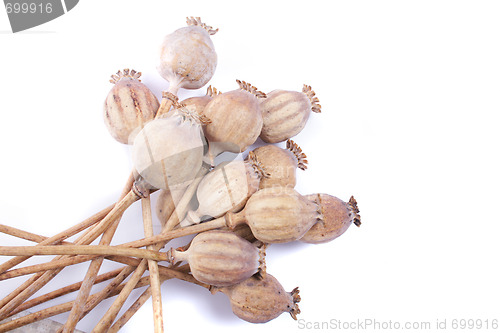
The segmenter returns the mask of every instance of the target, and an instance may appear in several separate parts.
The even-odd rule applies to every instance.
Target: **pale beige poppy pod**
[[[256,238],[265,243],[281,243],[294,241],[299,239],[316,223],[322,219],[320,208],[315,202],[309,200],[290,187],[273,187],[259,190],[250,197],[247,202],[244,209],[238,213],[227,213],[226,217],[227,225],[231,227],[244,223],[248,224]]]
[[[253,86],[243,81],[237,80],[240,89],[227,92],[214,96],[204,109],[204,115],[210,119],[212,122],[204,127],[204,132],[209,144],[209,155],[212,163],[216,156],[225,151],[239,153],[244,151],[257,140],[262,128],[262,114],[260,107],[259,99],[265,98],[265,94],[259,91]]]
[[[202,134],[201,125],[202,119],[183,108],[169,112],[166,116],[150,122],[138,133],[132,147],[132,160],[134,167],[144,180],[157,189],[170,189],[186,187],[195,178],[202,165],[205,142]]]
[[[252,323],[265,323],[280,316],[283,313],[289,313],[294,320],[297,320],[297,316],[300,312],[298,305],[300,298],[298,288],[293,289],[292,292],[286,292],[283,287],[275,277],[267,273],[264,278],[258,278],[253,276],[242,282],[228,287],[215,287],[211,289],[211,293],[221,292],[228,296],[233,313],[239,318]]]
[[[266,177],[267,175],[255,158],[251,157],[245,160],[236,160],[221,164],[204,176],[197,189],[196,197],[199,204],[196,210],[188,212],[185,220],[181,222],[181,226],[187,226],[205,220],[219,217],[228,212],[237,212],[242,209],[250,196],[258,190],[261,179]]]
[[[197,89],[202,87],[209,82],[215,71],[217,64],[217,55],[212,41],[210,37],[219,30],[202,23],[199,17],[188,17],[187,22],[188,26],[178,29],[165,37],[160,49],[160,61],[157,69],[161,76],[169,82],[171,86],[179,87],[189,89]]]
[[[220,94],[220,92],[215,88],[211,86],[210,85],[207,89],[206,95],[202,96],[198,96],[187,98],[180,102],[185,107],[201,115],[204,114],[204,111],[207,104],[211,101],[213,97]]]
[[[361,219],[356,201],[352,195],[348,202],[345,202],[338,198],[327,194],[312,194],[304,196],[317,203],[321,208],[323,219],[310,228],[300,240],[303,242],[316,244],[328,242],[340,236],[353,224],[359,227],[361,224]]]
[[[215,230],[201,233],[194,237],[189,247],[186,251],[180,251],[172,249],[167,252],[171,262],[182,261],[186,261],[189,265],[194,278],[201,282],[216,286],[227,286],[235,284],[245,280],[256,273],[265,277],[265,246],[259,248],[246,240],[229,231]]]
[[[121,143],[126,144],[132,143],[136,135],[146,123],[154,119],[159,107],[159,103],[156,97],[147,86],[140,81],[141,73],[134,70],[125,69],[111,76],[110,82],[114,84],[112,88],[105,99],[103,111],[105,124],[112,137]]]
[[[310,86],[304,85],[302,92],[282,90],[275,90],[267,94],[267,98],[261,101],[261,106],[263,118],[263,127],[259,138],[268,143],[275,143],[284,141],[300,133],[305,126],[309,118],[311,112],[321,113],[321,106],[318,99]]]
[[[271,187],[295,187],[297,182],[296,177],[296,168],[303,170],[307,169],[307,156],[303,153],[301,148],[293,141],[289,139],[287,140],[286,149],[271,144],[259,147],[252,151],[264,170],[268,173],[268,176],[262,179],[259,186],[260,189]]]

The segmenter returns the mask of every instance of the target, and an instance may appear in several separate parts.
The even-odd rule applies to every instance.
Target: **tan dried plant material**
[[[275,143],[284,141],[300,133],[305,126],[309,118],[311,112],[317,113],[321,112],[321,106],[315,93],[310,86],[304,85],[302,91],[275,90],[267,94],[267,98],[261,101],[261,106],[263,117],[263,127],[259,138],[268,143]]]
[[[305,197],[317,203],[321,208],[323,219],[313,226],[309,230],[300,240],[303,242],[316,244],[328,242],[340,236],[353,224],[359,227],[361,224],[361,218],[356,200],[352,196],[348,202],[345,202],[338,198],[327,194],[313,194],[305,196]]]
[[[157,98],[145,84],[141,83],[139,79],[141,73],[134,70],[125,69],[111,76],[110,82],[114,84],[104,102],[104,121],[109,132],[116,140],[124,144],[128,144],[132,143],[138,131],[149,121],[154,119],[160,104]]]
[[[218,32],[211,27],[201,22],[200,18],[192,18],[187,18],[188,26],[178,29],[165,37],[160,49],[160,61],[158,67],[158,71],[162,77],[170,83],[169,91],[175,95],[179,88],[192,89],[197,89],[203,87],[212,77],[215,71],[217,64],[217,55],[212,41],[210,36]]]
[[[268,177],[261,180],[260,185],[260,189],[271,187],[295,187],[297,181],[296,178],[296,169],[306,170],[308,162],[305,155],[297,144],[291,140],[287,141],[286,149],[271,144],[259,147],[253,150],[254,156],[268,173]]]
[[[294,320],[297,320],[297,316],[300,312],[298,305],[300,301],[299,291],[297,287],[290,292],[286,292],[283,287],[275,277],[267,273],[264,278],[260,279],[255,277],[251,277],[244,281],[228,287],[212,287],[211,293],[222,292],[227,295],[231,303],[232,312],[241,319],[253,323],[265,323],[276,318],[283,313],[289,313]]]
[[[226,215],[227,225],[231,227],[244,223],[248,224],[256,238],[265,243],[282,243],[294,241],[301,238],[312,226],[323,218],[320,207],[318,204],[306,198],[290,187],[272,187],[259,190],[250,197],[242,211],[234,214],[230,213]]]
[[[165,190],[184,189],[195,178],[202,165],[205,145],[201,127],[206,118],[183,108],[178,108],[163,117],[150,122],[138,133],[132,147],[132,161],[135,169],[152,187]]]
[[[214,158],[224,151],[239,153],[244,151],[257,140],[262,128],[262,115],[259,100],[266,96],[251,85],[243,81],[236,80],[241,89],[238,89],[213,96],[212,100],[206,105],[203,113],[213,121],[204,128],[205,135],[209,143],[209,156],[213,163]]]
[[[219,29],[213,29],[213,27],[209,26],[202,22],[200,17],[192,17],[192,16],[186,18],[186,22],[188,26],[199,26],[206,30],[209,34],[209,35],[213,35],[218,32]]]
[[[206,105],[211,101],[214,96],[221,94],[215,87],[209,86],[207,89],[206,95],[202,96],[197,96],[188,98],[183,100],[181,104],[188,109],[193,111],[203,116]]]
[[[181,222],[181,226],[187,226],[207,219],[216,218],[221,216],[228,212],[238,212],[243,208],[249,197],[259,189],[259,184],[262,178],[268,175],[255,158],[250,158],[244,161],[242,160],[236,160],[219,165],[205,176],[200,183],[197,189],[197,198],[199,205],[196,210],[188,212],[186,219]]]
[[[192,273],[196,280],[205,283],[216,286],[228,286],[241,282],[253,275],[265,276],[265,247],[258,248],[253,244],[231,232],[218,230],[199,233],[192,241],[188,249],[184,251],[172,249],[168,251],[167,255],[172,263],[179,261],[185,261],[189,263]]]

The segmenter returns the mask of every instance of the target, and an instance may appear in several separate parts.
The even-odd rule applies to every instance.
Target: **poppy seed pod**
[[[202,166],[205,144],[201,128],[202,123],[208,120],[186,109],[181,107],[163,117],[150,122],[138,133],[132,147],[132,162],[137,171],[149,184],[158,189],[169,189],[185,187],[192,181]]]
[[[349,227],[352,223],[359,227],[361,222],[356,200],[352,196],[348,202],[345,202],[338,198],[327,194],[312,194],[305,197],[315,202],[322,208],[323,219],[310,228],[300,241],[313,244],[329,242],[343,234]]]
[[[291,140],[287,140],[286,149],[284,149],[274,145],[266,145],[253,150],[255,157],[261,164],[264,170],[268,173],[268,177],[262,178],[259,187],[260,189],[277,186],[280,187],[295,187],[296,183],[296,169],[299,168],[303,170],[307,169],[307,156],[303,153],[301,148],[297,144]]]
[[[263,118],[263,127],[259,138],[268,143],[275,143],[284,141],[296,135],[305,127],[311,111],[321,113],[321,106],[317,97],[315,97],[315,93],[310,86],[304,85],[302,92],[279,90],[275,90],[267,94],[268,98],[261,101],[261,106]]]
[[[265,276],[265,246],[258,248],[248,241],[229,231],[215,230],[201,233],[194,237],[189,248],[185,251],[169,250],[168,255],[172,263],[178,261],[187,261],[194,277],[201,282],[216,286],[227,286],[235,284],[245,280],[256,273]]]
[[[110,82],[114,84],[113,88],[110,90],[104,103],[104,121],[110,133],[115,139],[121,143],[126,144],[132,143],[137,132],[149,121],[155,118],[159,105],[158,99],[156,97],[147,86],[140,82],[141,73],[134,70],[125,69],[111,76]]]
[[[265,278],[259,279],[255,277],[251,277],[244,281],[229,287],[212,288],[210,292],[215,293],[219,291],[225,294],[229,298],[233,313],[241,319],[253,323],[264,323],[276,318],[283,313],[288,312],[294,320],[297,320],[297,316],[300,312],[297,302],[300,302],[299,290],[296,288],[291,292],[286,292],[277,279],[270,274],[266,274]]]
[[[205,135],[209,143],[209,154],[212,161],[218,155],[224,151],[239,153],[244,151],[257,140],[262,128],[262,114],[260,110],[260,106],[259,99],[265,98],[265,94],[259,91],[253,86],[243,81],[237,80],[240,89],[227,92],[214,96],[210,102],[205,107],[204,114],[212,121],[204,129]]]
[[[261,179],[268,175],[261,167],[259,163],[251,153],[249,158],[245,160],[236,160],[219,165],[205,176],[200,183],[197,189],[197,197],[199,204],[198,208],[194,211],[188,212],[186,219],[181,222],[181,226],[187,226],[195,223],[199,223],[203,217],[212,218],[216,218],[221,216],[228,212],[236,212],[242,209],[250,196],[258,190]]]
[[[232,227],[244,223],[248,224],[257,239],[265,243],[281,243],[294,241],[299,239],[317,222],[323,218],[318,204],[305,198],[292,188],[286,187],[273,187],[259,190],[250,197],[247,202],[244,209],[238,213],[226,213],[226,222],[227,226]]]
[[[169,88],[174,94],[179,87],[189,89],[197,89],[203,87],[212,77],[215,71],[217,64],[217,55],[210,36],[215,34],[218,30],[211,27],[201,22],[199,17],[194,18],[190,16],[187,20],[188,26],[178,29],[164,38],[160,51],[160,62],[158,66],[158,71],[162,77],[168,81],[175,89]]]
[[[201,96],[191,97],[181,101],[181,104],[185,107],[201,115],[202,114],[204,113],[204,110],[207,104],[211,101],[213,97],[220,94],[220,92],[215,88],[211,86],[207,87],[207,92],[205,96]]]

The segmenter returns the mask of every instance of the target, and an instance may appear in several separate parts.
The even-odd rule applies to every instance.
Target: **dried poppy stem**
[[[118,332],[132,317],[148,300],[151,296],[152,290],[151,292],[151,287],[148,287],[141,295],[125,312],[120,318],[116,320],[114,324],[113,324],[107,332],[110,333]],[[194,279],[191,275],[186,275],[192,278],[192,283],[197,284],[209,290],[210,290],[210,286],[199,282]],[[180,267],[179,270],[186,268],[186,271],[189,270],[189,265],[187,264]]]
[[[55,315],[70,311],[73,306],[74,302],[68,302],[56,306],[50,307],[34,313],[5,323],[0,325],[0,332],[6,332],[32,323]],[[97,305],[103,299],[110,296],[110,290],[109,286],[113,286],[114,290],[115,284],[118,285],[128,276],[124,274],[123,275],[123,271],[115,278],[111,284],[103,290],[91,296],[87,302],[87,307],[91,309]]]
[[[104,259],[103,257],[99,257],[92,260],[88,269],[84,280],[76,298],[75,302],[62,331],[65,333],[69,333],[73,332],[84,310],[85,303],[89,296],[90,292]],[[111,224],[104,232],[99,243],[101,245],[109,245],[117,228],[123,214],[117,215],[116,221]],[[135,179],[133,171],[129,177],[120,196],[119,202],[127,196],[128,189],[135,187],[134,183]]]
[[[148,237],[143,239],[122,244],[120,246],[137,248],[159,243],[164,243],[170,240],[177,238],[195,234],[220,228],[227,227],[226,215],[221,217],[207,222],[180,228],[166,232],[163,232],[157,235],[152,237]]]
[[[38,235],[33,234],[29,232],[9,226],[4,225],[0,223],[0,232],[11,236],[39,243],[45,240],[46,240],[46,238]]]
[[[112,324],[130,293],[134,288],[138,281],[145,271],[147,266],[147,261],[143,260],[140,265],[138,265],[134,274],[128,282],[126,287],[122,291],[108,310],[101,320],[93,330],[94,333],[102,332],[106,332]],[[169,219],[165,224],[163,232],[175,227],[179,222],[178,216],[183,216],[187,211],[189,202],[193,196],[201,180],[208,170],[207,168],[202,167],[195,178],[188,187],[176,207],[173,213]],[[153,243],[147,244],[149,245],[156,244],[152,247],[156,252],[165,245],[165,241],[158,244]]]
[[[29,309],[33,307],[54,299],[79,290],[79,289],[83,281],[78,282],[53,291],[38,297],[32,299],[20,305],[11,315],[14,315],[18,313]],[[120,268],[100,275],[96,278],[95,283],[99,283],[104,282],[111,279],[115,277],[120,273],[122,269]]]
[[[91,216],[91,217],[76,225],[54,236],[38,241],[41,244],[38,245],[51,245],[59,243],[64,240],[90,227],[100,221],[112,210],[114,205],[112,205]],[[13,258],[6,262],[0,265],[0,272],[4,272],[30,258],[27,256],[18,256],[20,257]],[[1,232],[13,235],[13,234],[7,231],[9,227],[3,226]],[[20,237],[27,239],[27,234],[24,234],[24,237]],[[4,306],[0,302],[0,307]]]
[[[116,317],[121,308],[128,297],[137,284],[141,277],[147,266],[147,261],[143,259],[137,267],[133,274],[111,306],[91,332],[95,333],[102,332],[107,332],[107,328],[109,328]]]
[[[114,324],[109,328],[108,333],[118,332],[132,317],[148,300],[151,297],[152,293],[151,287],[148,287],[141,295],[118,320],[116,320]]]
[[[159,108],[157,114],[156,118],[160,117],[169,111],[173,104],[177,103],[178,101],[178,97],[176,96],[179,88],[177,87],[172,87],[173,89],[167,91],[163,91],[162,94],[162,100]]]
[[[124,247],[104,245],[56,245],[54,246],[0,246],[0,255],[17,255],[21,253],[26,253],[29,255],[91,255],[108,256],[112,255],[123,256],[128,256],[159,261],[166,261],[167,257],[165,253],[156,251]]]
[[[47,308],[20,318],[1,324],[0,325],[0,332],[6,332],[58,314],[64,313],[70,311],[74,303],[73,301]],[[107,286],[104,290],[90,296],[85,307],[85,313],[87,313],[103,300],[103,299],[115,296],[124,288],[124,284],[119,285],[126,277],[126,275],[122,276],[118,275],[111,284]],[[161,281],[173,278],[179,279],[196,284],[208,289],[210,286],[201,283],[197,281],[190,275],[185,273],[189,270],[188,265],[184,265],[175,270],[161,266],[159,268]],[[144,278],[136,285],[137,288],[146,286],[149,278]],[[136,259],[127,260],[129,263],[134,262],[140,262]]]
[[[0,301],[0,319],[2,319],[9,315],[9,312],[23,302],[34,293],[47,283],[52,278],[50,278],[45,282],[39,279],[44,273],[40,273],[27,280],[12,292],[1,300]],[[59,242],[95,224],[100,221],[112,211],[116,205],[112,205],[84,221],[54,236],[47,239],[40,244],[47,245]],[[18,256],[0,265],[0,271],[7,270],[28,259],[30,256]],[[10,304],[8,308],[4,309],[7,304]],[[61,270],[55,272],[54,276]],[[34,286],[31,286],[35,283],[38,283]],[[79,239],[82,239],[82,235]]]
[[[164,332],[163,316],[162,309],[161,288],[159,271],[158,270],[158,263],[153,260],[148,260],[148,264],[151,290],[153,298],[153,306],[154,328],[155,333],[159,333]],[[142,199],[142,210],[144,229],[144,233],[146,237],[154,236],[151,206],[151,200],[148,194],[148,196]],[[154,250],[154,246],[148,246],[147,250]]]
[[[37,274],[25,283],[22,288],[17,288],[14,292],[14,296],[0,311],[0,320],[6,318],[13,310],[45,285],[61,271],[61,269],[49,271],[42,274]],[[133,188],[125,197],[125,198],[115,205],[108,215],[103,219],[90,231],[84,235],[81,236],[75,243],[79,245],[86,245],[92,242],[116,221],[131,204],[140,198],[140,194]],[[53,259],[54,261],[62,258],[59,256]]]
[[[25,275],[32,274],[44,271],[62,268],[80,263],[94,259],[97,256],[93,255],[80,255],[78,256],[73,256],[68,258],[62,259],[55,261],[51,261],[46,263],[33,265],[24,267],[17,269],[10,270],[1,274],[0,275],[0,281],[9,279]]]

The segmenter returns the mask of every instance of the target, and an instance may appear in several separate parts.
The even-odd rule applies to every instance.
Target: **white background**
[[[369,318],[380,321],[402,322],[448,320],[449,329],[453,318],[500,319],[500,276],[498,265],[500,222],[498,211],[500,180],[498,174],[500,90],[500,4],[496,1],[182,1],[81,1],[71,12],[51,22],[22,33],[11,34],[5,11],[0,10],[0,136],[1,158],[0,222],[50,237],[116,201],[131,168],[128,149],[110,138],[102,119],[102,104],[111,86],[108,77],[119,69],[130,67],[142,72],[142,79],[159,97],[168,84],[156,72],[157,52],[163,36],[185,25],[185,16],[201,16],[203,21],[221,30],[212,38],[219,57],[218,69],[210,83],[222,91],[236,89],[235,78],[247,81],[266,92],[276,89],[300,90],[304,82],[311,85],[320,99],[324,113],[312,115],[306,129],[294,139],[309,157],[309,170],[299,173],[298,191],[304,194],[325,192],[346,200],[353,194],[359,203],[363,223],[361,228],[351,227],[343,236],[326,245],[287,244],[270,246],[267,257],[268,270],[289,290],[299,285],[302,294],[300,322],[293,321],[287,314],[258,327],[233,317],[226,297],[180,281],[168,281],[162,287],[165,327],[171,332],[216,329],[220,332],[250,332],[303,331],[302,326],[334,319],[348,321]],[[144,237],[137,204],[126,213],[113,244]],[[122,331],[126,332],[153,332],[151,303],[147,303]],[[82,279],[87,263],[68,269],[42,291],[46,291]],[[88,332],[111,303],[105,301],[77,327]],[[25,280],[0,281],[0,297]],[[30,244],[0,234],[1,244]],[[181,98],[204,94],[205,90],[179,92]],[[109,270],[117,266],[106,264],[102,269]],[[139,290],[131,295],[134,301],[140,294]],[[54,318],[64,322],[65,314]]]

